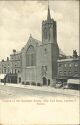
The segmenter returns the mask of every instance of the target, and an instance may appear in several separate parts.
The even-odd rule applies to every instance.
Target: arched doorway
[[[50,79],[48,79],[48,87],[50,84]]]
[[[19,83],[21,83],[21,77],[19,77]]]
[[[43,85],[47,85],[47,80],[44,76],[43,79]]]

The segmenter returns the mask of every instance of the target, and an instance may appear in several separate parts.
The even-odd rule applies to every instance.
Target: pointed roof
[[[47,20],[50,20],[51,18],[50,14],[49,3],[48,4],[48,9]]]

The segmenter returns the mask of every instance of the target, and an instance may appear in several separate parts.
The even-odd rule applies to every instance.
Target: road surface
[[[79,97],[67,95],[59,94],[60,93],[51,92],[41,91],[24,88],[8,86],[0,85],[0,123],[3,125],[31,125],[35,124],[40,125],[44,125],[53,124],[51,125],[60,124],[79,124]]]

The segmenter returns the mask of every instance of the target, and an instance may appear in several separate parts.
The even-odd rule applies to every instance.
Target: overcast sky
[[[48,2],[44,1],[40,2],[41,1],[0,1],[0,60],[4,58],[4,59],[11,54],[13,49],[16,49],[20,51],[21,49],[27,42],[30,34],[32,34],[33,37],[39,40],[41,40],[41,30],[42,20],[44,20],[47,18],[47,14]],[[49,4],[50,4],[51,16],[53,19],[57,21],[57,41],[59,46],[65,54],[69,55],[73,55],[72,54],[73,49],[76,49],[79,53],[79,2],[77,1],[50,1]]]

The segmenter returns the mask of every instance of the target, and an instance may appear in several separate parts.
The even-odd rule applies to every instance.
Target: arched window
[[[44,28],[44,38],[47,39],[47,28]]]
[[[29,66],[36,66],[36,55],[34,47],[31,45],[30,45],[27,50],[26,55],[26,64],[27,68]]]

